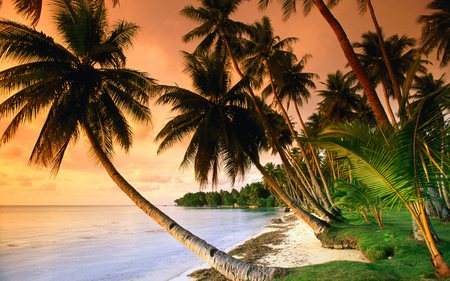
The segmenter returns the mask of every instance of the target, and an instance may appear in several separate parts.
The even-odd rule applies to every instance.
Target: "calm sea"
[[[54,280],[170,280],[178,277],[188,270],[203,265],[203,261],[168,234],[150,218],[135,206],[0,206],[0,281],[43,280],[47,281]],[[278,209],[240,209],[190,208],[169,206],[159,208],[181,225],[221,250],[229,250],[234,245],[246,240],[257,233],[274,218],[283,215]]]

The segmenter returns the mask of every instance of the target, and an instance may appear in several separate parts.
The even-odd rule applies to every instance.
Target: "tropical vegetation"
[[[321,83],[317,74],[305,72],[310,53],[298,58],[293,49],[296,37],[281,38],[277,36],[270,19],[266,17],[249,24],[233,20],[233,16],[245,0],[198,0],[198,6],[188,5],[181,10],[181,16],[199,25],[180,38],[185,43],[198,42],[193,53],[183,52],[184,72],[192,82],[191,88],[159,84],[145,72],[127,68],[125,52],[132,47],[139,26],[121,19],[110,26],[104,0],[51,0],[59,40],[36,30],[43,1],[14,1],[19,14],[31,18],[31,27],[4,19],[0,20],[0,58],[13,62],[13,66],[0,72],[0,89],[6,98],[0,105],[0,118],[11,119],[0,139],[2,145],[11,141],[20,127],[44,116],[41,130],[29,160],[30,164],[48,168],[56,176],[68,148],[85,136],[89,144],[89,151],[96,163],[100,164],[120,189],[139,207],[173,236],[230,280],[269,280],[289,274],[286,269],[252,265],[228,255],[183,228],[148,201],[115,168],[112,161],[117,146],[127,152],[133,144],[132,122],[151,124],[151,103],[170,107],[172,116],[157,134],[158,154],[163,153],[178,143],[187,142],[180,168],[192,168],[200,188],[218,188],[221,171],[228,179],[231,187],[255,167],[263,178],[238,190],[188,193],[175,201],[178,206],[252,206],[267,207],[286,205],[311,228],[324,245],[338,245],[355,236],[353,245],[365,251],[375,244],[376,260],[395,255],[398,247],[412,247],[405,239],[405,218],[421,253],[427,248],[432,265],[440,276],[449,277],[450,269],[443,257],[449,246],[440,240],[450,218],[449,182],[450,160],[449,130],[450,84],[446,84],[445,76],[436,79],[427,69],[426,57],[435,50],[442,68],[449,63],[450,7],[448,0],[432,0],[428,6],[432,13],[418,18],[423,27],[421,40],[395,34],[385,38],[370,0],[358,0],[360,12],[369,11],[376,31],[362,34],[360,42],[351,43],[331,10],[340,1],[304,0],[280,0],[285,20],[294,15],[299,2],[306,16],[315,6],[334,32],[351,69],[348,73],[333,69]],[[365,226],[370,228],[374,219],[379,232],[389,228],[385,236],[394,241],[393,249],[366,238]],[[301,109],[318,85],[316,95],[322,98],[313,114],[304,123]],[[394,214],[393,209],[400,209],[402,221],[397,230],[386,218],[385,213]],[[277,155],[278,163],[263,163],[262,153]],[[390,117],[380,102],[376,89],[380,84]],[[259,0],[259,8],[266,9],[271,0]],[[296,117],[290,116],[288,109],[293,103]],[[364,217],[362,222],[349,211],[354,211]],[[390,106],[390,99],[396,100],[395,106]],[[398,236],[404,239],[397,245]],[[301,128],[296,128],[295,117]]]

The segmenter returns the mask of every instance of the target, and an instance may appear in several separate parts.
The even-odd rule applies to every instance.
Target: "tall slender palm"
[[[247,25],[241,22],[231,20],[230,16],[235,13],[240,5],[249,0],[223,0],[219,1],[213,0],[200,0],[200,7],[195,7],[191,5],[185,6],[179,14],[201,25],[186,34],[182,38],[183,42],[187,43],[197,39],[203,38],[196,48],[196,52],[203,52],[214,48],[216,55],[222,55],[232,53],[236,54],[240,53],[239,46],[237,38],[247,31]],[[238,66],[233,56],[231,60],[235,68]]]
[[[434,0],[426,7],[429,9],[435,10],[431,15],[422,15],[418,18],[418,22],[423,24],[422,31],[421,42],[420,40],[422,51],[426,54],[428,54],[437,48],[437,60],[441,59],[440,67],[446,67],[450,60],[450,20],[449,22],[450,14],[450,2],[446,0]]]
[[[32,20],[31,21],[31,25],[34,26],[39,22],[41,16],[43,4],[43,0],[12,0],[14,7],[18,14],[22,15],[24,18]],[[112,3],[114,7],[119,4],[119,0],[111,0]],[[0,1],[0,6],[1,8],[2,1]]]
[[[273,88],[277,93],[277,97],[274,96],[274,100],[285,101],[287,105],[287,109],[289,109],[291,101],[293,102],[295,110],[305,136],[309,137],[303,120],[299,108],[310,96],[310,92],[309,89],[315,89],[315,84],[313,81],[314,78],[318,78],[318,74],[303,72],[303,71],[308,60],[311,56],[306,54],[299,62],[291,53],[284,54],[278,55],[273,59],[271,64],[274,69],[272,83],[263,90],[263,95],[267,96],[274,93]],[[332,200],[328,185],[321,169],[320,164],[315,153],[312,153],[313,160],[321,178],[328,200],[332,205]]]
[[[201,24],[201,25],[190,32],[183,37],[184,42],[188,42],[194,38],[204,38],[197,49],[197,51],[203,49],[203,46],[212,46],[212,42],[216,40],[216,56],[223,54],[223,48],[219,47],[225,45],[230,59],[234,68],[241,79],[245,77],[240,69],[235,56],[235,50],[239,50],[235,48],[237,41],[237,37],[240,31],[247,29],[240,24],[236,25],[228,18],[237,8],[242,1],[225,0],[221,1],[203,0],[198,8],[187,6],[181,11],[181,14],[192,20]],[[288,171],[295,179],[294,172],[289,165],[289,161],[284,153],[282,146],[276,141],[277,137],[275,133],[263,111],[262,107],[250,86],[248,86],[247,91],[251,98],[269,136],[276,148],[283,163]],[[334,216],[325,210],[319,204],[315,204],[315,208],[319,215],[328,220],[334,219]],[[300,217],[304,218],[303,214],[303,210],[292,208]],[[256,165],[256,167],[265,175],[264,167]],[[241,27],[241,29],[233,28],[226,29],[225,26]],[[296,184],[300,184],[299,180]],[[311,222],[305,221],[309,224]]]
[[[229,64],[214,54],[201,54],[191,55],[187,54],[186,72],[191,76],[195,92],[176,87],[164,87],[165,93],[158,99],[158,103],[171,104],[179,114],[166,124],[158,134],[156,140],[162,140],[158,152],[164,151],[176,142],[192,136],[183,160],[182,165],[192,164],[200,184],[207,182],[209,173],[212,172],[213,183],[218,170],[222,165],[233,182],[238,173],[243,176],[250,160],[258,168],[274,191],[301,217],[306,220],[315,231],[319,233],[328,227],[327,223],[302,210],[279,186],[263,167],[259,159],[259,152],[266,140],[264,128],[258,116],[255,112],[253,106],[249,107],[246,101],[248,95],[244,92],[248,82],[242,80],[230,88],[230,74],[227,68]]]
[[[327,121],[332,123],[337,122],[350,122],[356,118],[361,97],[356,92],[356,88],[352,86],[353,80],[348,79],[348,75],[345,75],[339,70],[334,73],[328,74],[326,82],[322,82],[326,87],[326,89],[318,91],[323,100],[318,104],[319,106],[318,110],[327,120]]]
[[[395,90],[398,85],[393,84],[391,75],[395,76],[395,80],[403,84],[404,77],[410,65],[414,60],[417,53],[415,49],[411,49],[415,44],[415,39],[404,35],[401,37],[394,35],[385,40],[380,28],[380,32],[383,43],[379,40],[380,35],[370,31],[363,34],[361,42],[357,42],[353,43],[353,47],[360,50],[358,57],[375,85],[381,83],[383,86],[383,90],[389,113],[394,124],[396,124],[395,118],[390,105],[389,99],[390,93],[396,93],[394,97],[397,101],[399,106],[401,106],[401,94],[400,99]],[[389,68],[387,65],[384,56],[384,51],[389,59]]]
[[[137,25],[122,21],[117,22],[107,33],[108,22],[104,5],[102,1],[68,0],[55,1],[55,17],[57,29],[65,44],[58,44],[50,37],[29,27],[5,20],[0,21],[0,58],[16,60],[19,64],[0,73],[0,88],[14,94],[0,105],[0,117],[14,116],[0,139],[2,144],[11,140],[20,125],[34,120],[38,115],[47,114],[44,124],[30,157],[30,163],[51,167],[53,174],[57,172],[69,144],[77,141],[84,132],[91,146],[91,151],[97,161],[101,164],[118,187],[139,207],[179,241],[214,267],[234,280],[261,280],[268,279],[278,270],[267,268],[262,269],[233,259],[183,228],[147,200],[125,180],[112,164],[113,146],[118,145],[128,152],[132,144],[132,130],[125,117],[126,113],[137,121],[149,123],[151,119],[150,111],[147,106],[151,92],[157,89],[155,82],[144,73],[126,68],[124,51],[130,47],[138,29]]]
[[[341,46],[341,48],[348,62],[361,84],[377,119],[378,123],[385,125],[390,124],[386,113],[370,80],[358,59],[344,30],[340,24],[329,9],[338,4],[339,0],[330,0],[328,6],[321,0],[280,0],[282,7],[284,16],[284,20],[287,20],[291,15],[297,11],[297,2],[302,2],[304,15],[308,15],[312,8],[315,6],[327,22],[334,32]],[[265,9],[272,0],[259,0],[259,9]]]
[[[297,134],[295,131],[288,115],[275,89],[274,79],[272,70],[273,68],[281,70],[276,58],[279,57],[293,56],[293,54],[287,51],[291,44],[298,40],[297,38],[289,37],[290,38],[281,39],[277,36],[275,36],[274,31],[269,18],[265,16],[260,22],[258,21],[253,24],[249,31],[250,39],[244,41],[244,47],[248,56],[244,63],[245,75],[252,77],[256,76],[262,79],[266,74],[268,75],[274,98],[286,121],[293,136],[297,138]],[[309,174],[319,196],[327,209],[331,207],[329,200],[323,192],[310,165],[309,161],[305,161]],[[301,143],[297,141],[297,145],[305,158],[306,156],[306,152]]]
[[[390,57],[383,39],[382,31],[378,23],[371,0],[358,0],[359,4],[359,9],[360,13],[364,14],[368,9],[370,13],[376,32],[382,55],[388,74],[394,90],[395,95],[400,107],[402,97],[401,95],[399,83],[395,74],[391,61],[392,57]]]

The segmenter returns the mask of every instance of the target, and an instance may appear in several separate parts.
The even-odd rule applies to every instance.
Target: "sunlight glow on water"
[[[167,233],[150,218],[135,206],[0,206],[0,281],[33,280],[168,280],[204,262]],[[161,207],[163,211],[187,229],[222,250],[226,250],[236,243],[246,240],[270,223],[270,219],[283,215],[277,209],[227,209],[205,208]]]

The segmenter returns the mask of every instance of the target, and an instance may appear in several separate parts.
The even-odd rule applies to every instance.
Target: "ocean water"
[[[203,265],[204,261],[191,252],[171,236],[136,206],[0,206],[0,281],[40,280],[45,281],[58,280],[149,280],[154,281],[175,279],[188,270]],[[270,223],[270,219],[283,215],[278,209],[242,209],[192,208],[168,206],[161,206],[161,210],[167,214],[185,228],[218,248],[225,251],[253,236]]]

